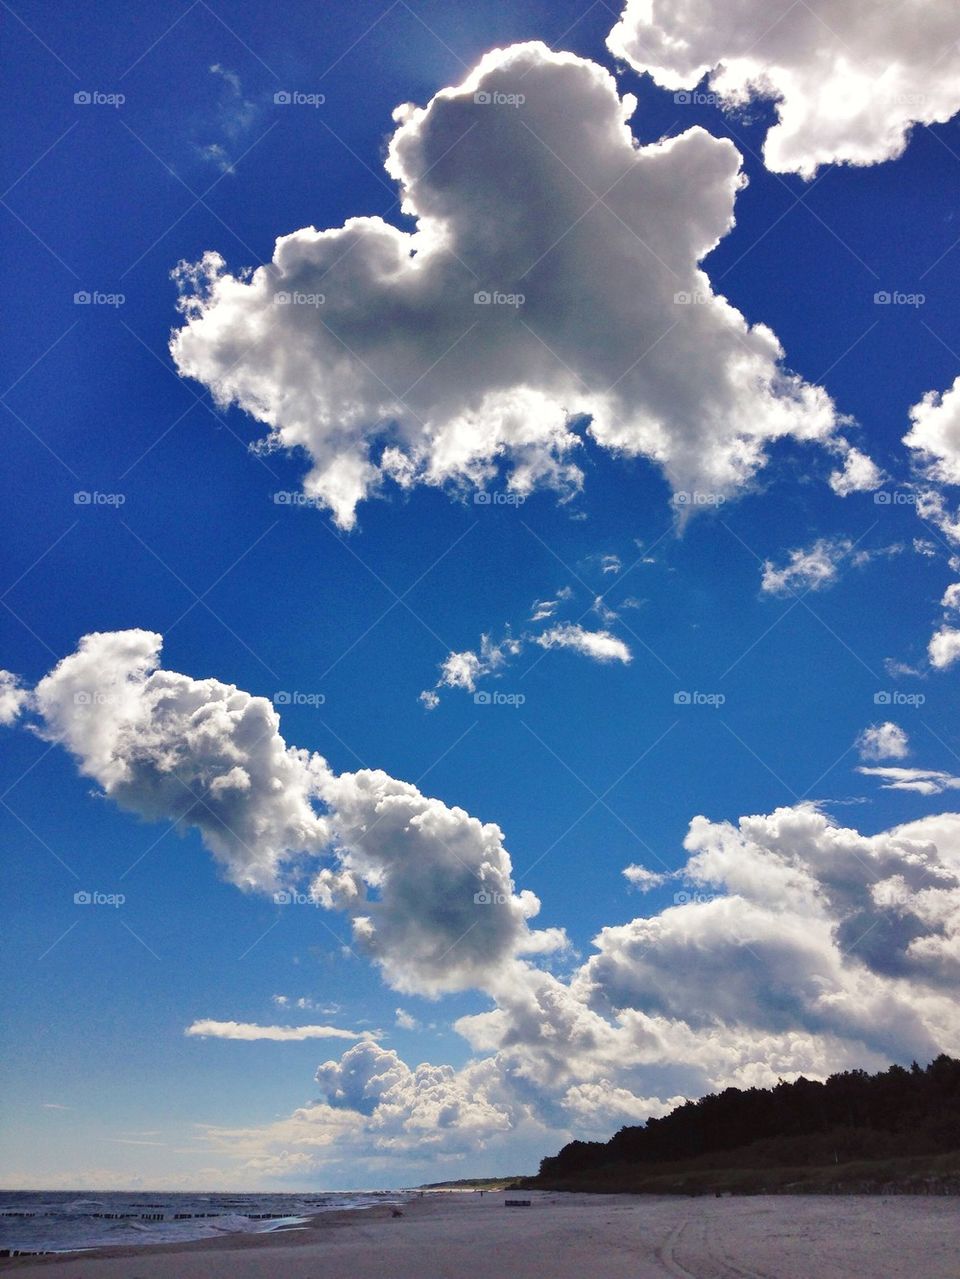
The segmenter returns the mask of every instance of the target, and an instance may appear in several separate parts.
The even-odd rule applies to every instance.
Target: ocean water
[[[123,1246],[178,1242],[241,1232],[255,1233],[301,1226],[308,1217],[324,1211],[366,1208],[379,1203],[401,1203],[405,1196],[398,1192],[339,1192],[308,1194],[162,1193],[0,1191],[0,1256],[18,1252],[68,1251],[107,1246]]]

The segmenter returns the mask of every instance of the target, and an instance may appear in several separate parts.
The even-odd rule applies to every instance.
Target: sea
[[[311,1216],[327,1211],[364,1209],[379,1204],[402,1203],[407,1196],[398,1191],[368,1191],[290,1194],[122,1192],[0,1191],[0,1255],[80,1251],[93,1248],[181,1242],[239,1233],[258,1233],[302,1227]]]

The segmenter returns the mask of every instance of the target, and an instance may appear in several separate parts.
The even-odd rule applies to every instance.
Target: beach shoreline
[[[266,1279],[282,1273],[285,1279],[333,1279],[349,1273],[354,1279],[455,1279],[469,1273],[472,1279],[568,1279],[594,1273],[609,1279],[647,1279],[707,1275],[725,1279],[806,1279],[815,1274],[840,1279],[956,1279],[956,1258],[960,1253],[960,1215],[955,1198],[915,1196],[756,1196],[719,1199],[540,1192],[525,1192],[531,1207],[506,1208],[504,1199],[521,1197],[513,1192],[432,1192],[404,1203],[398,1218],[390,1205],[317,1214],[304,1227],[177,1243],[0,1260],[0,1273],[49,1270],[50,1279],[164,1279]]]

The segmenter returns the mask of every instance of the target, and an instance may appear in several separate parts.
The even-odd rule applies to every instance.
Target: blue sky
[[[826,819],[870,837],[951,809],[950,790],[886,789],[857,765],[958,772],[956,672],[927,658],[956,547],[929,494],[949,505],[952,485],[903,444],[913,406],[957,377],[960,143],[956,120],[916,127],[902,156],[864,167],[826,166],[814,180],[765,167],[761,152],[774,109],[765,101],[735,115],[685,101],[614,59],[604,43],[617,15],[601,4],[211,5],[102,5],[61,13],[31,2],[7,10],[4,198],[7,335],[2,358],[9,491],[3,507],[2,665],[32,687],[89,632],[159,632],[165,669],[228,684],[278,704],[285,742],[324,756],[335,775],[376,768],[503,830],[516,886],[541,900],[537,929],[566,929],[569,947],[533,961],[568,989],[600,929],[713,902],[676,903],[677,878],[639,894],[622,873],[629,864],[679,873],[691,819],[721,823],[818,800]],[[302,450],[249,451],[265,429],[240,407],[217,408],[201,381],[181,376],[167,346],[180,324],[173,268],[216,249],[233,272],[271,260],[276,236],[373,215],[411,232],[383,163],[394,108],[460,83],[486,51],[534,38],[617,72],[616,89],[640,100],[630,126],[642,145],[698,126],[737,145],[748,182],[735,196],[736,225],[703,262],[715,293],[778,336],[788,368],[832,396],[845,438],[876,463],[874,484],[841,497],[827,483],[837,455],[791,438],[770,442],[763,467],[683,522],[662,467],[582,436],[579,492],[538,485],[520,501],[476,503],[473,483],[394,485],[359,505],[352,529],[321,506],[275,500],[299,491],[308,463]],[[527,1167],[584,1124],[584,1109],[559,1118],[524,1101],[523,1120],[426,1154],[333,1124],[334,1152],[287,1164],[262,1162],[298,1138],[269,1128],[319,1096],[313,1072],[352,1041],[255,1042],[184,1036],[193,1021],[349,1027],[402,1059],[476,1071],[487,1053],[452,1024],[503,1004],[502,989],[403,987],[351,941],[351,920],[333,909],[279,907],[270,894],[228,884],[194,829],[179,835],[106,799],[34,710],[3,733],[6,1153],[0,1179],[22,1185],[352,1185]],[[882,1045],[797,1017],[823,1043],[797,1070],[921,1052],[945,1027],[936,1009],[912,1041],[907,1029]],[[444,659],[509,631],[525,646],[475,685],[510,704],[477,704],[472,689],[446,688],[432,711],[418,696],[436,685]],[[617,637],[631,660],[597,661],[566,645],[537,646],[534,603],[558,600],[552,620]],[[664,1102],[727,1076],[697,1073],[683,1057],[615,1086]],[[762,579],[819,543],[831,567],[819,583],[805,570],[778,593]],[[910,746],[880,755],[854,743],[880,721],[896,722]],[[688,962],[670,952],[664,968],[712,981],[707,941]],[[125,895],[122,907],[74,905],[78,890]],[[593,1121],[601,1136],[641,1113],[640,1103]],[[324,95],[322,106],[274,105],[278,90]],[[922,304],[875,304],[877,291],[923,295]],[[648,986],[639,1008],[664,1013],[668,1000]],[[677,704],[681,692],[708,694],[713,704]],[[701,895],[737,895],[730,879],[708,888]],[[957,845],[953,827],[938,852],[945,863]],[[609,1064],[571,1084],[611,1079]],[[486,488],[510,493],[506,467]],[[76,93],[124,97],[75,104]],[[702,377],[696,358],[678,376]]]

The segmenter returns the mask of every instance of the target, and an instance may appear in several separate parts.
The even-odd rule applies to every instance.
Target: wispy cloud
[[[308,1025],[295,1027],[271,1026],[248,1023],[202,1019],[193,1022],[184,1032],[186,1036],[248,1041],[264,1040],[280,1042],[292,1042],[313,1039],[345,1039],[360,1040],[380,1038],[380,1032],[368,1031],[359,1032],[325,1025]]]
[[[942,771],[890,766],[886,767],[861,767],[856,770],[862,774],[878,777],[883,780],[883,789],[910,791],[926,795],[940,794],[947,790],[960,789],[960,778]]]

